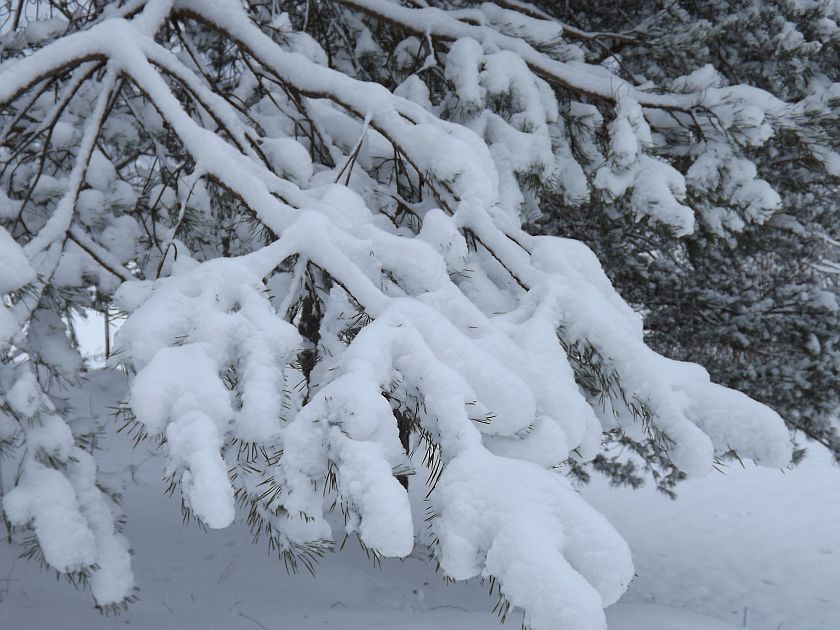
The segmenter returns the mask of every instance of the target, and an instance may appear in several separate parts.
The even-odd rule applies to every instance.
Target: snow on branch
[[[663,128],[674,132],[674,114],[714,110],[722,141],[741,123],[744,137],[759,143],[785,105],[761,91],[740,87],[660,92],[642,90],[596,66],[555,59],[530,44],[573,31],[492,4],[455,12],[374,0],[341,0],[356,48],[328,39],[332,63],[320,43],[260,2],[177,0],[129,4],[0,64],[0,102],[6,133],[0,153],[0,259],[15,271],[0,284],[1,438],[23,435],[25,475],[3,501],[10,522],[34,530],[46,563],[64,573],[85,575],[100,606],[129,602],[133,586],[126,545],[114,526],[114,509],[95,488],[95,463],[79,446],[51,397],[50,377],[76,377],[82,368],[63,316],[75,309],[113,304],[129,317],[119,332],[112,362],[133,375],[123,414],[138,441],[154,435],[167,452],[166,480],[180,491],[183,510],[211,528],[226,527],[244,512],[256,537],[265,536],[291,567],[310,564],[344,530],[375,554],[405,557],[414,547],[419,520],[399,479],[422,468],[410,453],[425,448],[434,553],[445,576],[490,578],[507,606],[521,607],[531,628],[604,628],[603,610],[626,589],[633,572],[627,545],[575,492],[563,471],[598,454],[604,431],[625,431],[662,444],[675,465],[691,475],[707,474],[717,457],[733,452],[770,466],[784,466],[791,457],[787,434],[778,415],[747,397],[711,383],[702,367],[665,359],[644,345],[640,319],[613,289],[593,253],[579,242],[528,234],[522,217],[538,210],[543,188],[565,182],[570,197],[631,192],[637,213],[687,233],[694,227],[684,175],[656,150]],[[391,79],[365,80],[360,63],[378,47],[364,23],[371,15],[403,34]],[[19,165],[48,128],[38,170]],[[71,524],[78,544],[68,546],[55,538],[59,519]],[[343,523],[330,522],[328,501],[339,507]],[[40,352],[47,340],[65,353]],[[406,71],[427,49],[422,68]]]

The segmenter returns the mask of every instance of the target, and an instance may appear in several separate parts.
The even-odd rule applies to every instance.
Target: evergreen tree
[[[756,167],[742,164],[731,170],[738,174],[753,168],[764,174],[779,196],[778,202],[759,213],[742,203],[739,188],[725,181],[727,167],[706,170],[692,180],[702,194],[691,195],[692,207],[699,209],[701,219],[693,233],[680,239],[652,224],[634,221],[632,207],[601,195],[576,206],[559,197],[544,204],[546,212],[533,229],[580,238],[593,248],[622,296],[644,313],[650,346],[672,357],[701,362],[716,381],[745,392],[779,411],[793,432],[827,446],[840,461],[840,220],[837,213],[840,173],[831,152],[840,142],[840,34],[838,8],[835,2],[741,2],[617,2],[615,11],[592,11],[590,3],[543,1],[541,7],[606,34],[586,51],[588,60],[615,65],[641,83],[687,74],[701,64],[716,68],[715,84],[751,83],[807,108],[802,116],[815,116],[814,141],[829,149],[812,153],[793,129],[782,128],[761,147],[750,147],[748,155]],[[711,141],[698,128],[698,148]],[[696,165],[687,164],[690,181]],[[625,33],[621,38],[610,37],[609,32]]]
[[[676,474],[703,475],[727,454],[784,467],[791,457],[788,434],[777,413],[739,392],[714,384],[699,365],[666,359],[644,344],[641,319],[613,288],[591,250],[577,240],[528,234],[521,224],[539,217],[542,197],[557,194],[570,203],[603,195],[625,200],[628,212],[679,234],[692,233],[727,186],[736,192],[735,215],[757,220],[775,210],[779,197],[751,165],[750,153],[785,132],[808,159],[837,164],[823,129],[831,100],[783,100],[756,86],[725,85],[709,67],[655,84],[626,80],[618,68],[586,62],[588,47],[603,34],[572,28],[515,3],[433,7],[376,0],[286,3],[264,0],[138,0],[66,3],[35,0],[5,3],[0,19],[0,353],[0,435],[4,518],[11,529],[31,529],[25,553],[90,588],[98,606],[108,609],[129,603],[135,587],[115,496],[97,480],[90,423],[75,421],[61,394],[85,375],[71,323],[75,313],[112,306],[126,314],[111,363],[133,375],[121,418],[137,440],[154,439],[167,453],[166,483],[181,496],[184,513],[210,528],[226,527],[238,513],[290,568],[307,567],[342,535],[354,535],[373,555],[406,556],[413,547],[417,522],[404,487],[411,473],[428,471],[427,514],[434,556],[444,576],[489,579],[502,615],[517,605],[532,628],[603,628],[603,608],[621,596],[633,573],[627,545],[572,488],[566,474],[600,457],[604,436],[627,440],[652,464]],[[716,186],[696,175],[699,168],[722,173]],[[332,507],[345,518],[330,523]]]

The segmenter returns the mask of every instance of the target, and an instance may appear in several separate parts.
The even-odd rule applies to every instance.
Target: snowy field
[[[625,537],[633,551],[637,576],[622,601],[663,603],[714,616],[741,625],[744,607],[750,607],[751,627],[756,630],[811,630],[840,628],[840,471],[825,452],[812,447],[808,458],[795,470],[783,472],[751,466],[747,469],[729,468],[726,474],[683,483],[678,501],[672,501],[649,490],[613,490],[596,481],[583,492]]]
[[[353,540],[343,552],[326,557],[318,566],[316,579],[306,574],[288,577],[281,563],[266,554],[264,546],[251,544],[244,524],[202,534],[195,525],[181,526],[177,499],[164,496],[159,479],[164,460],[147,445],[132,450],[128,439],[120,435],[110,438],[111,448],[103,452],[103,472],[119,478],[126,487],[127,534],[134,548],[134,570],[141,589],[139,602],[118,618],[105,618],[94,611],[89,597],[41,572],[35,564],[16,558],[15,547],[0,546],[0,629],[5,630],[95,630],[128,627],[150,630],[290,630],[330,629],[482,630],[520,627],[515,615],[503,627],[491,612],[493,602],[479,583],[446,585],[417,550],[405,561],[387,560],[374,569]],[[614,490],[598,480],[584,490],[586,496],[625,536],[633,550],[637,577],[620,603],[607,610],[611,630],[722,630],[743,627],[744,607],[748,607],[752,630],[836,630],[840,624],[840,471],[815,449],[802,467],[786,472],[754,468],[728,470],[726,474],[684,483],[677,503],[649,491]],[[119,391],[118,375],[100,375],[88,389],[88,400],[76,400],[76,407],[107,419],[108,397]]]

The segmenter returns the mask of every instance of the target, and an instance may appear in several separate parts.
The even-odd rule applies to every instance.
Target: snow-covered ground
[[[120,476],[126,484],[127,534],[134,548],[134,569],[141,589],[139,602],[119,618],[105,618],[93,611],[90,598],[42,573],[33,563],[15,558],[15,547],[0,545],[0,629],[5,630],[99,630],[126,626],[146,630],[288,630],[333,629],[478,630],[519,626],[515,617],[503,627],[491,612],[493,603],[478,583],[446,585],[417,551],[407,560],[386,560],[376,569],[352,541],[343,552],[326,557],[318,566],[316,579],[307,574],[288,576],[278,560],[267,555],[264,545],[252,545],[245,526],[239,523],[225,530],[203,533],[195,525],[181,526],[177,499],[164,496],[158,479],[164,462],[148,445],[133,450],[124,436],[114,436],[102,460],[104,472]],[[683,484],[679,501],[673,502],[650,491],[613,490],[598,479],[584,491],[588,499],[614,523],[633,548],[637,576],[624,600],[607,611],[611,630],[723,630],[741,627],[745,606],[750,608],[752,630],[836,630],[840,622],[840,470],[815,450],[802,466],[787,473],[750,467]],[[77,399],[76,408],[106,416],[110,401]],[[88,391],[115,391],[115,374],[98,377]]]
[[[633,551],[637,576],[622,601],[658,602],[693,610],[741,624],[745,607],[749,607],[753,630],[812,630],[840,628],[840,468],[833,464],[827,451],[812,447],[806,460],[793,470],[783,472],[754,466],[728,468],[725,474],[685,482],[679,489],[680,498],[675,502],[646,489],[634,492],[609,488],[600,478],[583,492],[596,508],[606,515],[624,536]]]

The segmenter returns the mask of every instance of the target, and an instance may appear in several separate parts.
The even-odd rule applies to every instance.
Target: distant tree
[[[784,467],[791,457],[789,436],[778,414],[743,394],[713,383],[700,366],[666,359],[644,344],[641,317],[615,292],[591,250],[576,240],[528,234],[521,225],[538,217],[546,194],[575,204],[607,194],[633,215],[681,235],[693,232],[725,188],[734,191],[732,215],[758,221],[778,207],[778,194],[751,169],[751,153],[783,131],[809,159],[836,163],[823,128],[825,112],[810,100],[786,102],[757,87],[725,86],[708,66],[686,76],[643,85],[621,78],[622,69],[585,62],[587,48],[605,36],[570,27],[513,3],[435,8],[374,0],[288,2],[223,0],[68,2],[4,2],[0,22],[0,348],[0,444],[4,517],[9,528],[32,530],[23,553],[90,587],[98,606],[108,610],[129,603],[135,586],[114,493],[97,481],[91,423],[77,420],[61,396],[85,375],[72,325],[74,313],[111,306],[128,315],[117,336],[112,363],[133,376],[121,416],[137,440],[156,439],[168,456],[166,483],[181,495],[184,514],[213,529],[230,525],[238,512],[291,568],[308,567],[341,536],[353,534],[373,555],[406,556],[412,549],[417,521],[428,520],[434,557],[446,577],[490,580],[502,617],[516,605],[532,628],[604,628],[603,607],[619,598],[633,574],[628,548],[611,526],[576,493],[566,476],[602,454],[602,441],[624,439],[663,475],[703,475],[727,454]],[[428,469],[426,514],[413,514],[404,485],[409,474]],[[335,532],[326,515],[334,507],[345,516]],[[701,166],[721,173],[716,183],[696,176]]]
[[[744,82],[772,91],[787,101],[803,103],[800,119],[814,120],[814,142],[803,144],[796,130],[783,126],[761,146],[746,148],[752,164],[730,159],[690,163],[697,151],[705,151],[714,138],[698,131],[695,148],[683,159],[687,169],[691,206],[699,211],[700,220],[691,235],[680,238],[646,221],[634,221],[631,204],[598,194],[575,206],[558,197],[544,201],[545,214],[533,229],[578,238],[592,247],[620,294],[644,314],[648,343],[660,353],[704,364],[716,381],[744,392],[778,410],[793,432],[826,446],[840,462],[840,170],[833,152],[840,141],[840,32],[836,2],[617,2],[610,11],[593,10],[591,3],[545,1],[539,5],[591,30],[607,32],[586,49],[587,60],[612,66],[638,83],[660,83],[707,63],[711,85],[732,85]],[[725,182],[729,171],[738,176],[758,168],[780,197],[765,210],[743,203],[742,187]],[[624,32],[618,39],[608,32]]]

